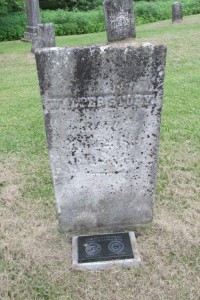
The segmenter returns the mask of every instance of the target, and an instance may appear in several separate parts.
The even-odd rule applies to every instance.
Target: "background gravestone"
[[[72,48],[66,48],[36,49],[36,59],[42,98],[46,130],[60,226],[64,231],[103,228],[121,229],[146,224],[152,221],[153,213],[153,200],[155,187],[161,112],[162,104],[166,47],[162,45],[154,45],[148,44],[124,47],[119,45],[117,47],[111,46]]]
[[[27,22],[26,31],[24,34],[24,36],[23,41],[27,41],[31,42],[33,37],[33,36],[37,35],[37,29],[38,31],[37,25],[41,23],[40,15],[39,4],[38,0],[26,0],[25,4],[26,6],[27,18]]]
[[[172,6],[172,22],[174,23],[178,23],[182,22],[183,18],[182,9],[182,4],[178,2],[175,2]]]
[[[108,40],[110,42],[123,40],[127,38],[135,38],[136,36],[135,29],[135,25],[133,9],[133,0],[105,0],[104,3],[104,7],[106,22],[106,28]]]
[[[36,27],[38,27],[38,34],[32,37],[32,47],[31,52],[34,53],[36,48],[53,47],[57,46],[56,45],[55,38],[55,34],[54,25],[51,23],[47,24],[40,24]]]

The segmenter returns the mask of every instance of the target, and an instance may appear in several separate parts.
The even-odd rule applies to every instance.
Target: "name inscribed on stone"
[[[69,97],[58,99],[60,98],[48,99],[46,100],[46,104],[47,104],[49,108],[53,108],[54,110],[71,109],[73,110],[78,109],[96,109],[100,108],[119,107],[124,107],[141,108],[153,104],[154,96],[150,94],[148,95],[133,95],[135,96],[129,95],[117,96],[117,97],[113,95],[109,96],[86,97],[76,98]]]

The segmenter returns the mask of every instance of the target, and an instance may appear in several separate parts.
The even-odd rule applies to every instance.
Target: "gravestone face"
[[[51,23],[47,24],[39,24],[38,27],[38,34],[32,38],[32,47],[31,51],[34,53],[36,48],[54,47],[56,46],[55,38],[55,34],[54,25]]]
[[[183,18],[182,9],[182,4],[178,2],[175,2],[172,6],[172,22],[174,23],[178,23],[182,22]]]
[[[45,123],[59,219],[61,228],[65,231],[101,228],[126,228],[146,224],[152,221],[153,213],[153,199],[155,187],[157,160],[162,102],[166,50],[165,46],[148,44],[124,47],[119,45],[96,47],[36,49],[36,58],[44,112]]]
[[[26,3],[27,20],[26,33],[25,31],[23,40],[26,41],[32,41],[33,36],[37,36],[37,29],[38,31],[37,25],[41,23],[40,17],[39,4],[38,0],[26,0],[25,5]]]
[[[108,40],[110,42],[123,40],[127,38],[135,38],[136,36],[135,30],[135,26],[133,10],[133,0],[105,0],[104,3],[104,8],[106,20],[106,28]]]

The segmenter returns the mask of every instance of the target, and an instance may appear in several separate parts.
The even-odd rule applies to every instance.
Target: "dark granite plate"
[[[101,261],[121,260],[128,259],[133,259],[134,257],[131,244],[129,233],[117,233],[113,234],[98,235],[86,236],[82,236],[78,237],[78,263],[96,262]]]

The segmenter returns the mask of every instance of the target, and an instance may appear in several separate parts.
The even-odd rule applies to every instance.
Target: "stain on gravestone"
[[[166,52],[166,46],[149,44],[124,46],[118,43],[117,45],[96,47],[36,49],[36,58],[44,112],[45,123],[60,226],[65,231],[101,228],[124,228],[147,224],[152,221],[153,213],[153,199],[155,187],[162,101]]]
[[[26,3],[27,21],[28,23],[26,27],[26,31],[24,34],[24,38],[21,40],[31,42],[34,35],[37,35],[37,31],[38,31],[37,25],[41,23],[40,17],[39,4],[38,0],[26,0],[25,5]]]
[[[178,2],[175,2],[172,6],[172,22],[175,23],[181,23],[183,19],[182,8],[182,4]]]
[[[106,21],[106,25],[107,37],[109,42],[123,40],[127,38],[135,38],[136,36],[135,30],[135,26],[133,10],[133,0],[105,0],[104,3],[104,8]]]
[[[51,23],[47,24],[39,24],[38,27],[38,34],[33,37],[32,40],[32,47],[31,52],[34,53],[36,48],[53,47],[57,46],[56,45],[55,38],[55,34],[54,25]]]

